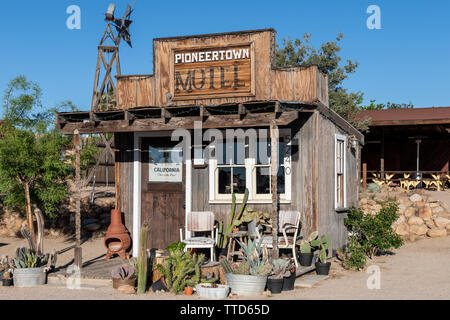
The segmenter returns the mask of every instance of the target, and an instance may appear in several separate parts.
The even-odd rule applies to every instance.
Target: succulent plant
[[[117,279],[126,280],[135,277],[135,270],[132,266],[126,265],[124,265],[116,269],[114,269],[111,273],[111,275],[113,279]]]
[[[28,249],[24,247],[20,248],[17,248],[16,253],[16,258],[13,259],[15,268],[38,268],[43,267],[47,265],[49,256],[48,254],[44,255],[39,255],[34,251],[32,249]]]
[[[289,260],[285,259],[276,259],[272,261],[272,264],[273,268],[271,273],[270,278],[275,279],[282,279],[286,277],[290,276],[290,264]]]
[[[329,248],[331,241],[331,240],[330,236],[322,236],[320,239],[312,241],[312,245],[319,248],[320,251],[318,256],[321,263],[326,263],[327,257],[327,251]]]
[[[314,232],[312,232],[307,239],[303,239],[298,241],[297,243],[300,247],[300,252],[303,253],[311,253],[314,247],[312,244],[313,241],[318,239],[318,232],[316,231]]]
[[[242,252],[243,251],[245,259],[249,266],[250,266],[249,275],[268,275],[271,270],[271,265],[268,261],[268,259],[263,257],[263,252],[264,246],[262,245],[263,237],[258,241],[260,242],[253,241],[250,239],[248,240],[248,244],[246,245],[238,240],[237,241],[241,247]]]

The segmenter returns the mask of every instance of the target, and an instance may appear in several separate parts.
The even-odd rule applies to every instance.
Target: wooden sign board
[[[246,43],[227,46],[205,47],[177,48],[172,50],[172,89],[174,100],[197,99],[204,97],[213,96],[231,97],[232,96],[254,96],[254,82],[255,73],[254,70],[254,51],[252,43]]]

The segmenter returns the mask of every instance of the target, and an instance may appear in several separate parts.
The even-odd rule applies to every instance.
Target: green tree
[[[388,102],[386,104],[380,103],[377,104],[375,99],[371,100],[370,99],[370,104],[365,106],[360,106],[361,110],[373,110],[392,109],[406,109],[413,108],[414,106],[410,101],[408,104],[404,103],[401,104]]]
[[[73,103],[65,102],[58,107],[45,109],[41,102],[41,89],[36,83],[29,81],[23,75],[9,81],[4,97],[4,120],[0,128],[0,191],[4,197],[4,202],[8,207],[21,209],[26,212],[28,227],[34,235],[33,219],[31,209],[32,204],[36,204],[48,217],[55,217],[57,213],[57,204],[69,194],[67,179],[74,171],[71,161],[61,161],[61,152],[73,146],[71,137],[62,135],[51,126],[53,122],[55,110],[59,107],[64,108],[74,109]]]

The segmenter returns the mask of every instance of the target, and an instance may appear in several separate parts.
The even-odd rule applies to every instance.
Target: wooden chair
[[[185,227],[185,235],[187,232],[191,232],[191,237],[183,239],[183,235],[182,228],[180,228],[180,240],[186,244],[185,251],[192,248],[209,248],[211,255],[211,261],[215,261],[215,249],[217,238],[217,234],[218,230],[215,228],[214,221],[214,212],[187,212],[187,224]],[[199,232],[210,232],[212,237],[196,236],[194,235]]]
[[[300,212],[296,211],[286,211],[280,210],[278,215],[279,221],[278,233],[283,235],[278,237],[278,245],[279,249],[291,249],[296,267],[297,269],[298,265],[296,254],[296,242],[298,238],[299,234]],[[266,248],[273,248],[273,239],[272,235],[258,235],[259,239],[263,238],[262,243]]]

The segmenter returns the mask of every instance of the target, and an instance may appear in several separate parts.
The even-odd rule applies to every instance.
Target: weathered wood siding
[[[241,32],[203,36],[196,36],[154,39],[154,75],[143,75],[121,76],[117,77],[118,109],[126,109],[153,106],[165,106],[168,102],[167,94],[174,96],[174,78],[173,51],[185,48],[202,47],[224,47],[247,43],[251,43],[254,49],[252,53],[252,93],[244,95],[230,94],[221,96],[219,90],[217,96],[192,97],[174,97],[171,105],[218,105],[226,103],[236,103],[260,100],[284,100],[310,102],[318,100],[328,106],[328,83],[327,76],[321,73],[316,66],[308,67],[274,68],[275,42],[276,31],[269,29],[249,32]]]

